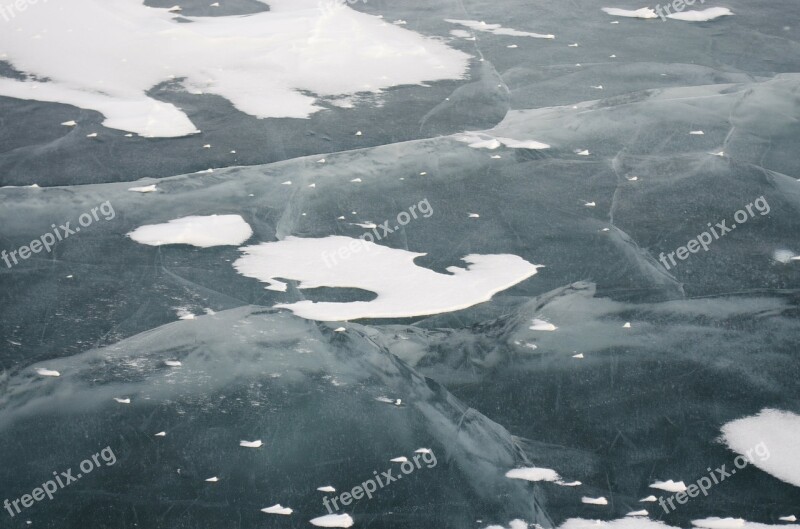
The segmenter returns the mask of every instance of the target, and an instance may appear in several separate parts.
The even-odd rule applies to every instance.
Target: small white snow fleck
[[[263,444],[261,440],[251,441],[242,440],[241,442],[240,440],[240,447],[253,448],[258,448],[262,447]]]
[[[47,368],[36,368],[36,371],[39,376],[48,377],[58,377],[61,375],[58,371],[46,369]]]

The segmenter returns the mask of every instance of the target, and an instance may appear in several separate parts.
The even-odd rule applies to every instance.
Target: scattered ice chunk
[[[345,332],[346,330],[346,328],[344,327],[339,327],[335,329],[334,328],[334,332]]]
[[[648,487],[663,490],[670,492],[682,492],[687,490],[687,488],[683,481],[677,482],[670,480],[666,481],[656,481]]]
[[[72,127],[74,127],[77,125],[77,122],[73,120],[69,120],[71,121],[67,121],[60,124],[63,126]]]
[[[514,44],[510,44],[512,45],[508,45],[507,48],[514,49],[518,48],[518,45]]]
[[[637,511],[628,512],[625,516],[631,517],[648,516],[649,514],[647,510],[641,510]]]
[[[613,54],[608,57],[610,58],[614,58],[618,57],[614,54]]]
[[[129,404],[131,403],[131,399],[129,398],[124,398],[114,397],[114,400],[119,403],[122,404]]]
[[[360,131],[358,131],[354,134],[357,136],[362,136],[362,132]]]
[[[45,368],[36,368],[36,372],[39,376],[48,377],[58,377],[60,376],[60,372],[54,370],[50,370]]]
[[[152,185],[136,187],[129,188],[128,191],[136,192],[141,193],[149,193],[156,192],[157,188],[156,184],[152,184]]]
[[[316,490],[318,491],[330,493],[334,492],[337,490],[332,486],[321,486],[323,487],[318,487]]]
[[[574,152],[578,155],[583,156],[589,156],[590,154],[589,150],[577,150]]]
[[[778,479],[795,486],[800,487],[800,429],[800,415],[790,412],[766,408],[756,415],[735,420],[722,426],[722,439],[730,449],[748,458],[753,465]]]
[[[167,9],[168,12],[178,12],[182,11],[182,9],[178,4]]]
[[[203,148],[206,149],[211,149],[211,144],[207,144],[203,145]]]
[[[424,454],[431,454],[432,452],[432,450],[428,448],[420,448],[416,450],[415,449],[415,453]]]
[[[555,331],[558,327],[547,321],[539,319],[533,319],[532,324],[529,328],[530,330],[541,331]]]
[[[238,246],[251,237],[253,233],[251,228],[240,215],[212,215],[208,216],[191,216],[175,219],[163,224],[146,225],[138,228],[127,235],[138,243],[153,246],[159,246],[167,244],[186,244],[204,248],[229,245]]]
[[[601,497],[595,498],[585,496],[581,498],[582,503],[596,505],[606,505],[609,503],[605,497]]]
[[[631,328],[631,324],[630,322],[626,322],[623,326],[623,328]]]
[[[638,181],[638,177],[636,176],[626,176],[626,179],[629,181]]]
[[[406,457],[402,456],[391,459],[390,461],[396,463],[400,463],[407,462],[408,460]]]
[[[654,495],[650,495],[646,497],[639,500],[639,502],[655,502],[658,500],[657,499]]]
[[[251,448],[259,448],[263,446],[263,444],[261,440],[251,441],[241,440],[240,443],[240,447]]]
[[[470,218],[480,218],[480,215],[476,213],[469,213],[468,216]]]
[[[290,180],[282,182],[282,185],[292,185],[292,181]]]
[[[497,35],[527,37],[547,39],[554,39],[555,36],[551,34],[543,34],[521,31],[503,27],[499,24],[488,24],[482,21],[451,19],[445,19],[445,21],[450,23],[464,26],[474,30],[491,33]]]
[[[713,7],[703,10],[691,10],[674,13],[667,15],[667,18],[684,21],[699,22],[711,21],[724,16],[731,16],[734,14],[730,9],[721,7]]]
[[[98,137],[98,133],[91,133],[86,135],[87,138],[96,138]]]
[[[495,150],[502,145],[509,148],[520,149],[528,149],[537,150],[550,148],[550,145],[540,142],[532,140],[519,140],[511,138],[499,137],[493,137],[485,133],[465,133],[454,136],[457,141],[469,143],[470,148]]]
[[[584,205],[586,207],[595,207],[596,205],[597,204],[593,201],[589,202],[585,202]]]
[[[354,522],[352,518],[349,514],[331,514],[319,517],[310,520],[310,523],[319,527],[338,527],[347,528],[352,526]]]
[[[692,520],[692,524],[696,527],[700,527],[706,529],[730,529],[743,528],[746,523],[744,519],[740,518],[728,518],[711,517],[703,519]]]
[[[603,90],[603,86],[601,85],[592,85],[591,88],[601,90]]]
[[[554,482],[561,479],[558,473],[554,470],[545,468],[530,467],[528,468],[518,468],[506,472],[505,476],[511,479],[519,479],[533,482],[544,481]]]
[[[204,481],[209,482],[210,482],[214,483],[219,481],[219,478],[215,476],[210,478],[209,478]]]
[[[170,367],[181,367],[182,365],[183,364],[179,361],[173,360],[166,360],[164,364]]]
[[[574,44],[569,44],[568,47],[579,47],[579,44],[577,43],[572,43]]]
[[[162,431],[155,434],[154,435],[154,436],[159,437],[164,437],[166,436],[166,432],[164,431]]]
[[[715,156],[719,156],[722,157],[726,154],[725,153],[724,151],[718,151],[720,152],[712,153],[708,153],[713,155]]]
[[[290,508],[281,506],[280,504],[275,504],[273,506],[261,509],[260,511],[268,514],[287,515],[291,515],[294,511]]]
[[[357,183],[363,182],[361,178],[355,178],[351,180],[350,181],[350,182]]]
[[[605,7],[601,10],[610,15],[615,16],[632,18],[651,19],[659,18],[654,10],[650,8],[643,8],[636,10],[629,10],[616,8]]]
[[[578,481],[567,482],[561,481],[556,481],[556,484],[567,487],[576,487],[582,485],[582,482]]]
[[[700,130],[694,130],[689,132],[690,135],[704,135],[704,131]]]
[[[780,522],[781,521],[788,522],[796,522],[797,520],[796,516],[794,515],[788,515],[790,516],[785,516],[779,517]]]
[[[583,353],[579,353],[571,356],[574,358],[579,359],[584,359],[584,355]]]

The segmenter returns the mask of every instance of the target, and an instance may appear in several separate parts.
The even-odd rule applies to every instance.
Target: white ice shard
[[[290,508],[281,506],[280,504],[275,504],[273,506],[261,509],[262,512],[269,514],[287,515],[291,515],[294,511]]]
[[[156,184],[151,184],[153,185],[134,187],[129,188],[128,191],[142,193],[149,193],[156,192],[157,188]]]
[[[734,13],[729,8],[719,7],[713,7],[703,10],[689,10],[670,14],[666,16],[667,18],[684,21],[699,22],[711,21],[724,16],[732,16]]]
[[[581,498],[582,503],[596,505],[607,505],[608,503],[607,498],[603,497],[594,498],[585,496]]]
[[[505,476],[512,479],[517,479],[535,482],[540,481],[547,481],[554,482],[561,479],[558,473],[551,469],[535,467],[530,467],[526,468],[517,468],[506,472]]]
[[[601,10],[610,15],[615,16],[632,18],[651,19],[658,18],[658,16],[654,10],[650,8],[643,8],[636,10],[629,10],[617,8],[603,7]]]
[[[44,368],[36,368],[36,371],[39,376],[48,377],[59,377],[61,373],[57,371]]]
[[[656,481],[648,487],[663,490],[670,492],[682,492],[687,490],[686,484],[682,481],[676,482],[672,480],[665,481]]]
[[[347,528],[353,525],[354,521],[349,514],[331,514],[319,517],[310,520],[310,524],[320,527],[336,527]]]

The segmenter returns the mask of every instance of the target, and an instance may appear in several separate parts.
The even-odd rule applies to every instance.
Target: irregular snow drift
[[[371,301],[340,303],[303,301],[275,306],[287,309],[304,318],[327,321],[375,318],[412,317],[460,310],[488,300],[496,293],[506,289],[536,274],[538,267],[514,255],[467,255],[462,260],[469,264],[467,268],[452,266],[447,269],[451,275],[438,273],[414,264],[414,260],[424,254],[389,248],[366,241],[340,236],[332,236],[320,239],[289,237],[283,240],[242,248],[245,255],[233,263],[234,267],[243,275],[265,282],[269,290],[286,291],[287,284],[275,278],[298,279],[300,289],[324,287],[341,288],[357,288],[374,292],[379,296]]]
[[[239,245],[249,239],[253,232],[250,226],[238,215],[213,215],[209,216],[192,216],[175,219],[163,224],[147,225],[138,228],[128,234],[130,238],[139,243],[154,246],[159,246],[169,244],[187,244],[204,248],[227,245]]]
[[[710,21],[725,16],[732,16],[733,14],[729,8],[714,7],[703,10],[684,11],[667,15],[667,18],[678,20],[695,22]]]
[[[145,6],[141,0],[73,0],[67,8],[60,2],[41,3],[14,20],[15,31],[0,31],[0,48],[14,68],[31,76],[26,80],[0,79],[0,96],[65,103],[103,113],[105,126],[149,136],[174,137],[198,132],[184,112],[171,104],[152,99],[146,92],[161,83],[175,81],[192,93],[216,94],[229,100],[238,110],[260,118],[279,117],[304,118],[322,108],[315,105],[315,96],[303,92],[325,96],[372,92],[399,85],[463,77],[469,56],[436,41],[332,1],[321,7],[318,0],[269,0],[270,11],[243,16],[203,17],[181,17],[191,23],[183,23],[166,9]]]
[[[488,32],[497,35],[539,38],[548,39],[553,39],[556,37],[551,34],[542,34],[516,30],[504,27],[499,24],[488,24],[483,21],[467,20],[449,19],[445,19],[446,22],[461,25],[477,31]]]
[[[800,487],[800,416],[793,413],[771,409],[764,409],[757,415],[736,420],[728,423],[722,427],[723,439],[729,448],[747,457],[748,451],[752,453],[757,446],[761,452],[750,459],[752,464],[784,482]],[[764,450],[760,442],[769,450],[767,456],[763,458]]]

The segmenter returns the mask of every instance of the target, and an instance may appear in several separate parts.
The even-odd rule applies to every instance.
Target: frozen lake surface
[[[0,6],[0,499],[1,527],[190,529],[312,527],[451,529],[741,529],[800,528],[800,161],[800,6],[791,0],[705,2],[677,9],[631,2],[477,2],[261,0],[79,0],[21,3]]]

